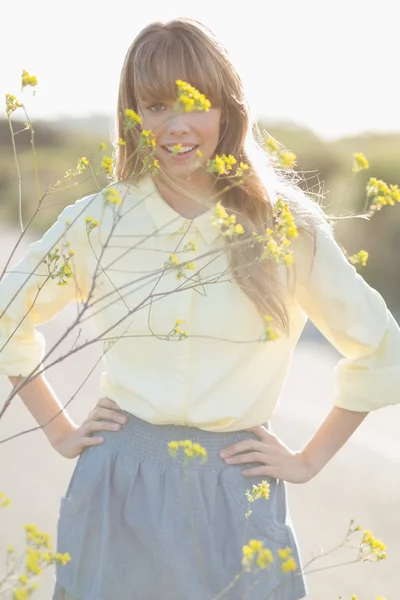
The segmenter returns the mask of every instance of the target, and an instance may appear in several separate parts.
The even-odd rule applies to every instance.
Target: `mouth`
[[[174,154],[173,149],[172,151],[172,146],[161,146],[162,150],[174,160],[183,160],[188,158],[194,155],[199,146],[199,145],[183,146],[181,150]]]

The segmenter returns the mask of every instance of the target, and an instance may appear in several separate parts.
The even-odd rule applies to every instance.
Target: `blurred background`
[[[13,94],[24,103],[34,129],[41,192],[64,176],[66,169],[74,169],[80,156],[101,158],[99,143],[106,142],[106,154],[112,155],[111,139],[120,72],[125,54],[137,33],[149,22],[188,15],[207,24],[224,43],[242,75],[254,115],[262,129],[297,156],[296,169],[304,174],[303,188],[322,195],[327,212],[337,215],[362,212],[366,207],[365,185],[371,176],[392,184],[400,184],[400,114],[395,86],[399,36],[395,35],[397,3],[384,0],[368,6],[363,2],[325,3],[310,0],[260,3],[253,0],[236,5],[205,0],[198,4],[176,0],[138,4],[116,0],[105,10],[93,1],[70,0],[67,4],[23,0],[18,3],[18,13],[4,18],[0,45],[1,64],[0,95]],[[348,598],[356,592],[361,600],[373,600],[379,593],[391,600],[400,599],[400,580],[394,557],[400,558],[400,520],[397,507],[400,499],[400,444],[398,432],[399,407],[389,407],[369,416],[345,447],[313,481],[304,486],[289,486],[292,511],[305,561],[322,546],[326,549],[341,542],[351,516],[388,543],[388,561],[375,565],[354,565],[316,573],[309,576],[309,600]],[[0,513],[0,550],[22,538],[22,523],[33,522],[54,535],[59,501],[75,462],[65,460],[52,451],[42,433],[36,432],[0,445],[0,490],[13,498],[13,505]],[[332,370],[339,356],[312,325],[308,324],[294,355],[292,368],[272,426],[291,447],[303,447],[330,407],[333,382]],[[397,247],[400,225],[400,206],[385,207],[370,220],[348,219],[337,222],[336,237],[350,255],[362,249],[369,251],[368,265],[358,269],[365,279],[382,294],[397,320],[400,316],[400,254]],[[14,159],[9,125],[4,110],[0,122],[0,214],[1,268],[18,236],[18,175]],[[47,197],[16,257],[54,221],[63,206],[95,189],[86,172],[75,180],[80,185]],[[38,204],[29,131],[22,131],[15,138],[22,183],[23,219],[26,224]],[[47,376],[62,400],[66,402],[98,355],[92,348],[85,359],[74,358]],[[18,400],[0,422],[0,441],[35,424]],[[98,398],[99,367],[71,405],[71,415],[78,421],[84,418]],[[63,330],[70,314],[69,308],[42,329],[51,343]],[[363,152],[371,167],[355,175],[351,173],[354,152]],[[30,87],[21,92],[20,80],[22,68],[39,79],[34,96]],[[36,597],[43,599],[51,598],[51,572],[47,573]],[[12,117],[14,131],[23,130],[23,115],[20,109]],[[6,399],[10,386],[3,378],[0,383],[0,404]]]

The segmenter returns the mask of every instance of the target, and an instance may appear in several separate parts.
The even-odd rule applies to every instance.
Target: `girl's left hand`
[[[295,452],[286,447],[281,440],[271,433],[264,427],[260,425],[244,430],[256,434],[260,439],[260,441],[250,438],[235,443],[225,448],[220,454],[227,464],[236,464],[256,462],[263,463],[261,466],[241,471],[243,476],[265,476],[285,480],[292,483],[304,483],[309,481],[316,474],[313,469],[312,466],[301,452]]]

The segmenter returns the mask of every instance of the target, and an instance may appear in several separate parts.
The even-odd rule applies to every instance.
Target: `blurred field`
[[[343,449],[314,480],[302,486],[288,485],[292,514],[305,562],[322,546],[325,551],[340,543],[346,532],[350,518],[354,517],[364,528],[368,528],[388,545],[388,560],[377,564],[357,564],[313,573],[308,577],[309,600],[337,600],[340,594],[346,600],[356,593],[360,600],[373,600],[379,594],[390,600],[400,600],[400,576],[398,566],[400,555],[400,519],[398,510],[400,497],[400,443],[399,428],[400,406],[384,408],[370,415]],[[64,459],[53,450],[40,430],[0,445],[0,489],[13,499],[13,504],[0,512],[0,556],[8,544],[23,548],[24,539],[22,527],[24,523],[34,523],[54,536],[60,498],[63,494],[75,462]],[[305,444],[330,408],[333,381],[332,368],[338,358],[337,353],[309,328],[296,349],[290,373],[272,424],[277,434],[292,448],[299,448]],[[47,377],[65,403],[99,357],[99,349],[90,348],[50,371]],[[0,440],[35,425],[33,419],[17,398],[0,423]],[[98,398],[98,382],[102,367],[98,367],[72,404],[70,414],[78,421],[84,418]],[[49,342],[58,338],[74,308],[70,306],[53,321],[42,328]],[[316,561],[312,569],[351,560],[354,555],[351,551],[340,551],[323,561]],[[40,589],[34,597],[43,600],[51,599],[52,574],[49,570],[42,579]],[[8,254],[13,234],[0,230],[2,249],[0,264]],[[4,378],[0,380],[0,402],[4,401],[10,388],[9,381]]]

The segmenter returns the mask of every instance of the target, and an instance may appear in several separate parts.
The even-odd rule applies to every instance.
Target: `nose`
[[[176,113],[168,119],[167,130],[168,133],[174,135],[179,135],[191,132],[190,131],[190,126],[186,115],[181,113]]]

